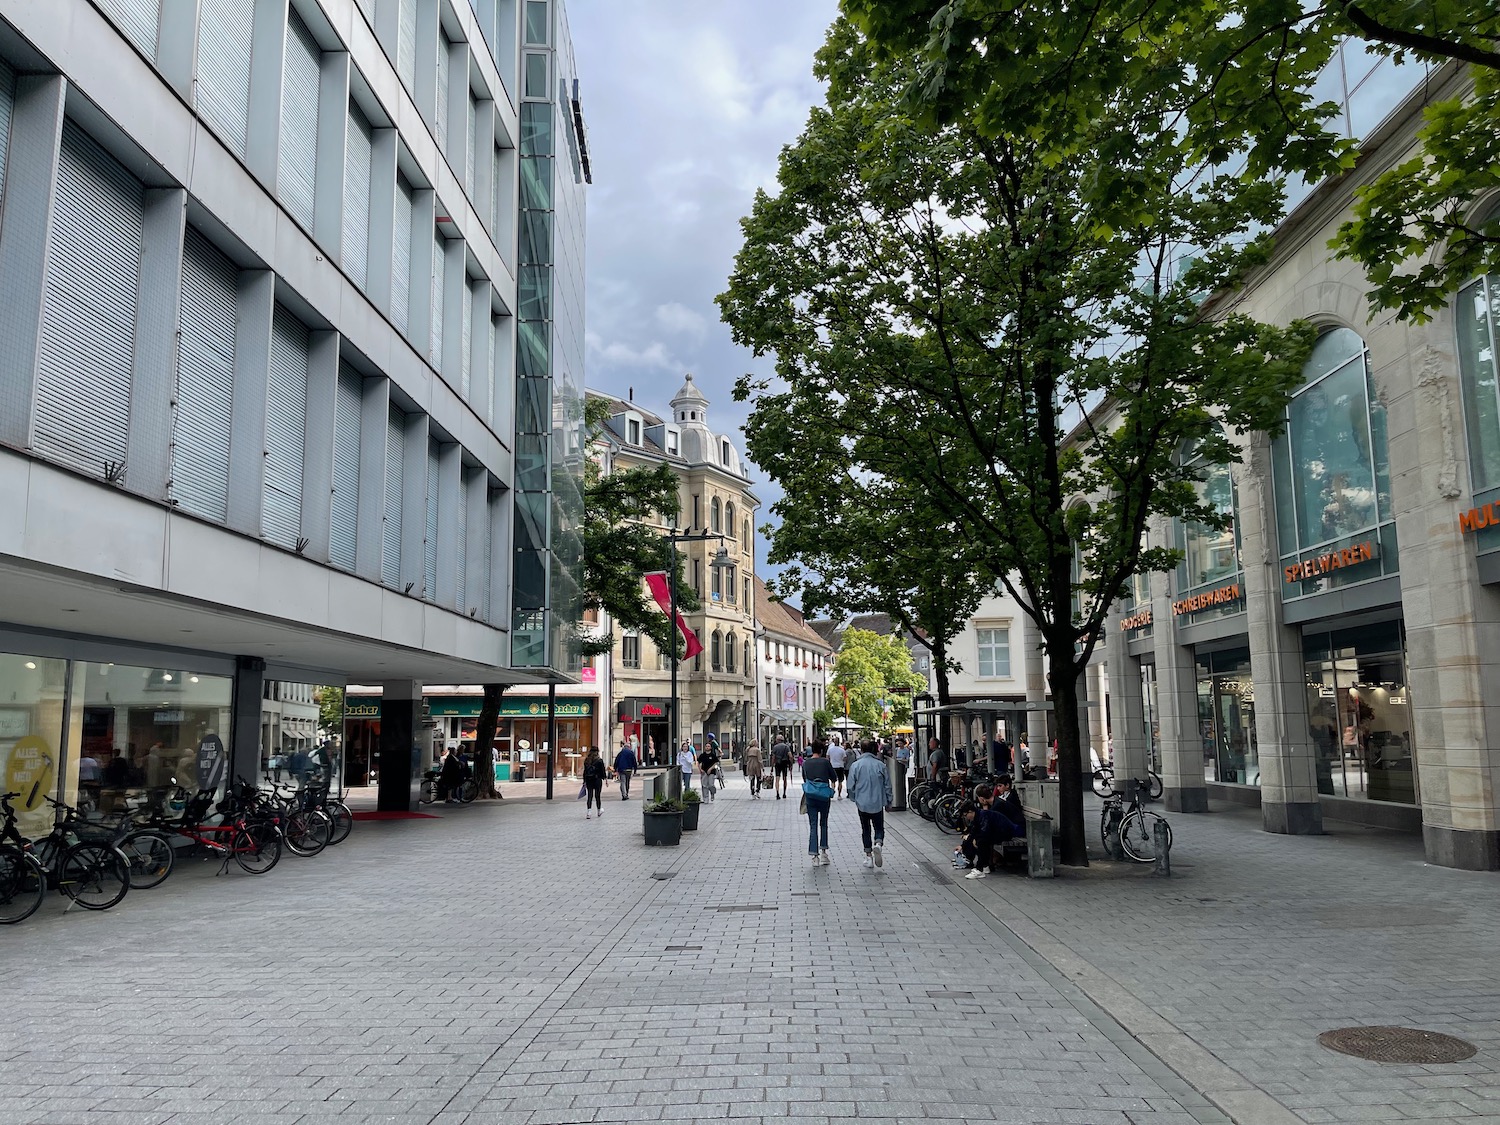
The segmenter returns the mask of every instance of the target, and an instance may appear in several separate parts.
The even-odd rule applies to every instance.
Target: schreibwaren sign
[[[1286,583],[1297,583],[1324,575],[1346,567],[1361,565],[1378,557],[1377,546],[1372,540],[1360,544],[1301,560],[1284,568],[1284,575]]]
[[[1193,613],[1211,607],[1238,601],[1242,598],[1242,590],[1239,583],[1232,583],[1174,602],[1172,608],[1174,616]]]

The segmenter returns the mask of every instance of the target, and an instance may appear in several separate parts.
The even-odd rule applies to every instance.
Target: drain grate
[[[700,945],[670,945],[664,948],[669,952],[680,951],[701,951],[704,947]]]
[[[918,864],[934,881],[944,884],[950,884],[952,880],[949,877],[944,871],[931,861],[923,860]]]
[[[676,872],[657,872],[652,874],[651,879],[660,881],[668,880],[676,876]]]
[[[973,999],[973,993],[969,991],[949,990],[928,990],[926,994],[928,998],[941,999]]]
[[[776,906],[758,905],[733,905],[708,907],[704,909],[720,912],[741,912],[774,911],[780,909]]]
[[[1318,1041],[1322,1046],[1347,1055],[1382,1063],[1407,1063],[1430,1064],[1451,1063],[1465,1060],[1477,1053],[1477,1047],[1463,1040],[1443,1034],[1419,1029],[1390,1026],[1364,1026],[1332,1030],[1318,1035]]]

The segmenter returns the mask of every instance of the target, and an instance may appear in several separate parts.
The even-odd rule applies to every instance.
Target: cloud
[[[620,341],[605,343],[598,334],[590,331],[586,333],[586,345],[589,355],[598,358],[608,365],[633,369],[657,369],[665,371],[676,371],[679,366],[664,344],[656,340],[640,349]]]
[[[655,311],[656,322],[666,331],[673,334],[689,336],[700,340],[707,330],[707,323],[704,317],[681,303],[674,301],[658,306]]]

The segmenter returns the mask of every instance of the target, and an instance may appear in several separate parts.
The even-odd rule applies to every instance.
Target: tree
[[[919,110],[941,119],[969,118],[986,135],[1000,135],[1013,120],[1049,133],[1058,144],[1081,143],[1089,131],[1077,125],[1109,111],[1110,96],[1133,63],[1120,44],[1181,57],[1187,67],[1168,79],[1196,93],[1182,102],[1178,124],[1195,154],[1206,163],[1222,163],[1234,151],[1248,152],[1250,176],[1289,170],[1317,179],[1354,165],[1353,145],[1339,135],[1313,82],[1345,38],[1375,54],[1439,65],[1450,61],[1469,65],[1474,89],[1427,106],[1418,154],[1358,190],[1354,218],[1342,225],[1330,248],[1364,265],[1372,283],[1371,304],[1420,322],[1477,274],[1500,270],[1500,214],[1475,213],[1474,204],[1500,185],[1500,7],[1463,0],[1332,0],[1316,7],[1274,0],[1181,0],[1165,6],[1150,0],[1088,0],[1064,7],[1028,0],[842,0],[844,11],[889,51],[922,53],[907,90]],[[1025,73],[1025,88],[1013,77],[1017,67]]]
[[[319,708],[319,727],[324,730],[342,736],[344,719],[345,693],[342,687],[324,685],[316,688],[315,699]]]
[[[769,563],[786,565],[768,584],[779,598],[797,596],[808,615],[884,613],[932,653],[941,705],[951,702],[949,675],[960,667],[949,655],[949,644],[963,629],[995,582],[985,575],[967,540],[958,535],[924,494],[904,488],[889,478],[855,474],[846,466],[805,459],[795,447],[777,444],[761,467],[780,482],[785,494],[771,506],[780,523],[770,527]]]
[[[1178,61],[1147,52],[1122,71],[1106,115],[1060,145],[1022,116],[983,132],[963,118],[930,128],[911,117],[904,96],[917,75],[912,57],[876,55],[849,23],[840,22],[817,58],[829,97],[780,160],[778,197],[758,193],[721,311],[737,342],[776,356],[776,380],[742,377],[735,395],[756,400],[746,430],[751,456],[773,476],[795,455],[827,471],[888,480],[904,494],[926,496],[960,541],[1036,623],[1046,649],[1059,740],[1062,859],[1086,864],[1078,685],[1114,597],[1134,574],[1175,566],[1175,550],[1143,547],[1144,529],[1156,514],[1223,523],[1197,496],[1195,471],[1177,454],[1190,444],[1221,464],[1238,460],[1229,432],[1276,430],[1314,334],[1308,325],[1276,329],[1230,312],[1210,319],[1201,315],[1202,294],[1229,287],[1269,249],[1246,231],[1274,219],[1281,202],[1277,184],[1195,174],[1194,156],[1172,124],[1180,88],[1161,79]],[[1032,72],[1020,67],[1010,81],[1025,86]],[[990,46],[1017,57],[1017,41]],[[1102,402],[1112,423],[1095,426]]]
[[[911,670],[911,654],[899,637],[881,635],[870,631],[852,628],[845,631],[834,664],[834,675],[828,696],[835,725],[844,712],[843,701],[847,690],[849,720],[868,730],[888,732],[894,727],[911,722],[912,694],[926,686],[923,677]],[[906,694],[892,692],[892,688],[906,688]]]

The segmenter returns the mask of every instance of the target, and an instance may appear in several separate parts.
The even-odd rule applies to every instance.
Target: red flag
[[[671,614],[671,600],[667,572],[650,572],[644,576],[655,601],[665,614]],[[674,623],[685,639],[686,649],[683,659],[689,659],[704,651],[704,647],[697,635],[688,625],[679,611]]]

